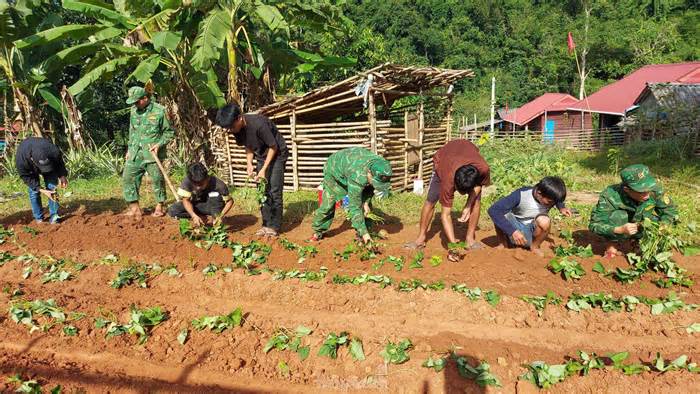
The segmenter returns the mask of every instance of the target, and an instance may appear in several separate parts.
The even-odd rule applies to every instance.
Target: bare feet
[[[613,245],[609,245],[606,250],[604,257],[610,259],[623,254]]]
[[[138,203],[131,203],[127,209],[122,215],[141,219],[142,213],[142,212]]]
[[[535,254],[540,257],[544,257],[544,252],[539,248],[531,248],[531,252]]]
[[[165,216],[165,213],[163,208],[163,204],[159,203],[160,204],[157,204],[154,211],[152,215],[154,217],[161,217]]]

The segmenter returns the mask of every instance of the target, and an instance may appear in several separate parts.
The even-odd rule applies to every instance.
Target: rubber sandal
[[[483,249],[486,247],[480,242],[474,242],[474,243],[470,245],[468,249],[471,250],[478,250]]]
[[[417,242],[412,241],[412,242],[405,243],[403,246],[404,249],[415,250],[421,250],[425,248],[425,243],[421,244],[415,243]]]
[[[163,217],[165,216],[165,212],[160,212],[154,211],[156,212],[153,212],[151,216],[154,217]]]
[[[321,240],[322,238],[322,236],[317,234],[313,234],[307,241],[308,242],[317,242]]]
[[[266,236],[267,234],[267,230],[264,228],[262,228],[258,230],[253,234],[256,236]]]

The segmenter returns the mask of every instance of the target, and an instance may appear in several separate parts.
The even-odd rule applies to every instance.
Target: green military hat
[[[142,87],[138,86],[134,86],[130,88],[129,87],[128,96],[126,102],[128,105],[132,105],[138,101],[140,99],[148,95],[147,94],[146,90]]]
[[[369,164],[369,170],[372,175],[372,185],[375,190],[375,194],[379,197],[388,197],[391,188],[390,179],[392,175],[392,171],[391,164],[385,159],[380,156],[377,160],[372,160]]]
[[[657,182],[653,175],[651,175],[649,168],[642,164],[634,164],[636,165],[631,165],[621,170],[620,176],[624,185],[637,192],[648,192],[654,189]]]

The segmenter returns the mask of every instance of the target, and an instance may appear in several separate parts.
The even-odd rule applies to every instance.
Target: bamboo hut
[[[453,70],[428,67],[405,67],[387,63],[332,85],[316,89],[300,96],[285,99],[261,108],[257,112],[272,119],[285,139],[291,153],[285,173],[285,190],[315,189],[322,181],[324,164],[329,155],[344,148],[361,146],[380,154],[391,162],[393,171],[392,186],[393,190],[404,190],[413,186],[413,179],[422,179],[427,182],[432,172],[432,158],[437,149],[450,139],[452,124],[452,84],[458,80],[475,75],[471,70]],[[245,153],[243,148],[236,145],[234,136],[220,130],[211,136],[217,170],[222,179],[235,186],[243,186],[246,181]]]

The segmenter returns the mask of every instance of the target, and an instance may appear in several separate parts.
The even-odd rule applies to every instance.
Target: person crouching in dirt
[[[44,221],[41,198],[42,194],[48,198],[49,216],[49,223],[54,224],[58,223],[60,218],[58,212],[59,207],[57,187],[68,187],[67,172],[62,153],[59,148],[46,138],[29,137],[21,142],[17,148],[15,160],[17,171],[21,179],[29,187],[29,198],[34,220],[40,223]],[[40,176],[44,178],[45,188],[41,188]]]
[[[182,200],[170,206],[168,210],[168,215],[175,218],[190,218],[194,227],[198,227],[208,222],[217,225],[233,206],[233,201],[229,193],[228,188],[224,182],[214,176],[209,175],[207,168],[201,163],[194,163],[188,167],[187,174],[177,191]],[[208,216],[212,220],[207,220]]]
[[[336,202],[341,200],[347,195],[349,199],[348,209],[351,225],[365,244],[372,242],[365,220],[365,215],[370,213],[370,201],[373,196],[380,198],[388,197],[391,188],[390,181],[392,171],[390,163],[382,157],[360,147],[354,147],[340,150],[329,157],[324,166],[324,172],[322,202],[318,209],[314,213],[312,225],[313,235],[309,241],[318,241],[329,228],[334,218]]]
[[[499,247],[508,247],[517,246],[527,248],[539,256],[543,256],[540,246],[549,234],[551,226],[551,220],[548,214],[551,208],[556,206],[563,215],[568,217],[572,215],[572,211],[564,206],[567,193],[565,184],[560,177],[545,177],[533,187],[529,186],[520,188],[495,203],[488,209],[488,213],[495,225]]]
[[[622,254],[615,245],[627,240],[639,240],[642,236],[642,230],[640,224],[646,218],[655,222],[659,222],[675,224],[678,219],[678,211],[670,197],[665,194],[661,185],[659,185],[647,166],[640,164],[636,164],[624,168],[620,173],[622,183],[609,186],[601,193],[599,200],[592,212],[589,224],[590,231],[611,241],[608,245],[605,254],[608,258]]]
[[[254,235],[263,237],[277,237],[281,229],[283,213],[283,202],[284,170],[289,153],[284,139],[273,122],[265,116],[254,114],[242,114],[241,109],[237,104],[231,103],[217,110],[215,124],[232,132],[237,144],[245,147],[247,162],[247,174],[256,182],[265,181],[265,200],[261,207],[262,227]],[[254,169],[253,162],[254,156],[258,165]]]
[[[164,176],[157,165],[155,158],[157,156],[161,161],[165,159],[165,147],[174,137],[174,131],[169,124],[164,107],[152,101],[150,94],[143,87],[135,86],[129,89],[126,103],[132,106],[130,116],[129,139],[123,174],[123,193],[128,206],[125,215],[140,218],[142,213],[139,203],[139,191],[143,175],[147,172],[152,180],[155,197],[157,203],[152,216],[160,217],[165,215],[163,204],[166,200],[165,181]]]
[[[468,199],[458,220],[461,224],[467,222],[466,243],[467,249],[477,249],[483,247],[476,239],[476,231],[480,215],[481,187],[490,185],[490,168],[475,145],[469,141],[461,139],[449,142],[437,151],[433,159],[434,168],[429,187],[427,198],[422,208],[419,233],[415,241],[403,245],[408,249],[421,249],[425,247],[427,231],[432,221],[436,203],[439,201],[442,207],[441,220],[445,235],[449,243],[457,243],[454,230],[451,214],[455,190],[461,194],[468,194]],[[456,251],[451,251],[448,257],[450,261],[457,261],[460,257]]]

